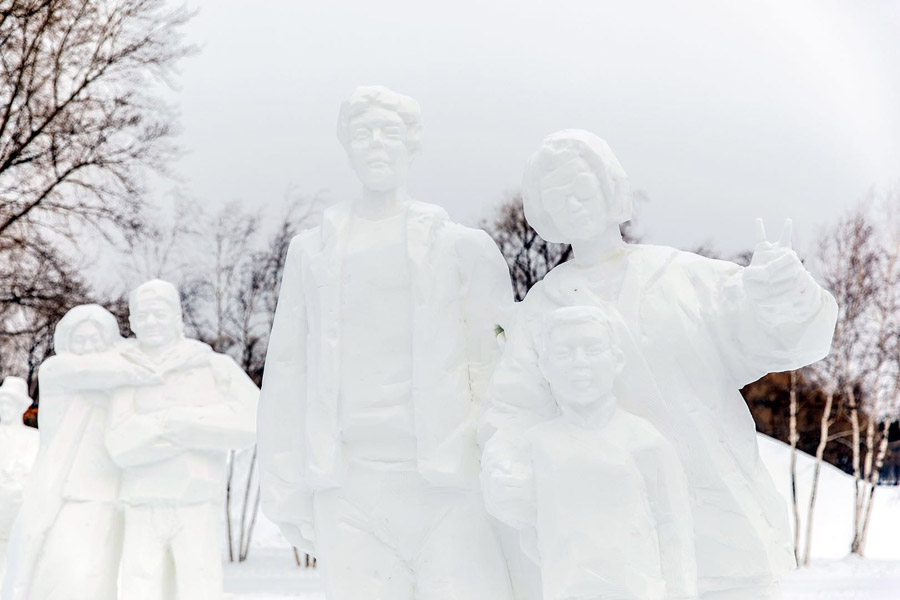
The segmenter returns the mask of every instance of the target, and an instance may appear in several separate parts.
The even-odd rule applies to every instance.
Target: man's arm
[[[113,393],[108,413],[106,440],[106,445],[112,459],[120,468],[125,468],[158,462],[178,455],[184,451],[166,437],[166,428],[160,412],[141,414],[135,411],[133,390],[125,388]]]
[[[497,338],[498,332],[511,327],[514,305],[512,288],[507,264],[493,240],[482,230],[462,228],[457,249],[461,272],[463,306],[466,323],[467,349],[470,383],[476,402],[481,403],[489,379],[499,357],[500,347]]]
[[[71,354],[61,354],[50,357],[41,364],[39,371],[39,377],[42,384],[70,391],[105,391],[124,386],[145,385],[159,381],[159,377],[151,371],[124,359],[116,350],[79,355]]]
[[[304,236],[314,232],[307,232],[291,241],[285,265],[277,307],[269,342],[258,411],[258,458],[260,470],[261,506],[267,517],[278,524],[290,543],[306,552],[314,553],[312,495],[304,479],[306,455],[307,338],[308,334],[307,313],[302,284],[301,244]]]
[[[200,393],[215,394],[215,401],[207,405],[178,407],[165,411],[164,422],[166,437],[181,447],[202,450],[227,450],[248,447],[256,441],[256,416],[258,404],[259,390],[242,369],[228,356],[221,354],[210,354],[209,367],[213,370],[216,386],[214,390],[196,390]]]
[[[479,444],[484,448],[487,441],[496,438],[514,445],[530,427],[555,416],[557,409],[550,393],[549,386],[538,368],[538,358],[534,332],[540,329],[542,317],[548,308],[544,306],[543,282],[538,282],[516,308],[515,318],[505,334],[506,339],[500,358],[489,379],[483,404],[483,412],[479,421],[477,435]]]

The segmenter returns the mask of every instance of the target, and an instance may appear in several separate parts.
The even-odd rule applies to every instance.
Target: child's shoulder
[[[668,443],[656,427],[645,419],[619,408],[613,417],[616,421],[614,429],[625,444],[634,451],[648,450],[668,445]]]

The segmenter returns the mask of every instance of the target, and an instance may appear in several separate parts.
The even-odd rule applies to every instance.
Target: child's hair
[[[547,314],[544,320],[542,333],[538,351],[539,358],[542,360],[550,344],[550,337],[556,328],[563,325],[584,324],[591,322],[599,323],[604,329],[610,346],[614,348],[620,348],[621,344],[610,317],[606,311],[597,306],[571,306],[558,308]]]

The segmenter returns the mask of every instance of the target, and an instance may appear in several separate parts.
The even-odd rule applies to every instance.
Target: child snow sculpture
[[[541,565],[545,600],[680,600],[697,598],[697,581],[688,489],[675,451],[656,429],[645,420],[619,408],[613,387],[626,359],[610,319],[599,307],[565,307],[548,314],[538,360],[541,373],[545,376],[558,407],[558,415],[528,430],[515,454],[494,458],[503,468],[483,472],[486,501],[493,515],[521,531],[524,552]],[[493,452],[489,442],[486,453]]]

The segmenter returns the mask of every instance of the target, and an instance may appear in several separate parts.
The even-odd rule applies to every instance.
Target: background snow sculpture
[[[32,405],[32,399],[28,396],[26,383],[22,378],[10,376],[5,378],[0,386],[0,585],[4,582],[7,548],[13,524],[22,504],[23,489],[38,452],[38,432],[22,423],[22,414]]]
[[[336,600],[374,599],[409,600],[440,594],[477,600],[510,599],[510,584],[500,546],[483,506],[478,484],[479,467],[474,425],[483,391],[499,350],[495,330],[511,300],[508,271],[499,252],[486,233],[456,225],[441,208],[411,200],[406,191],[407,171],[421,140],[421,114],[416,101],[381,87],[360,87],[341,108],[338,135],[364,188],[360,200],[335,206],[325,213],[323,224],[296,237],[290,247],[268,351],[259,418],[259,448],[263,509],[295,546],[317,555],[329,598]]]
[[[39,419],[41,447],[38,459],[26,489],[24,506],[14,532],[15,559],[10,561],[11,568],[3,600],[47,600],[55,598],[115,600],[123,527],[118,501],[120,474],[104,445],[111,391],[118,386],[139,385],[151,381],[152,375],[125,361],[117,352],[121,341],[118,324],[113,315],[98,305],[82,305],[69,310],[53,332],[56,355],[42,362],[39,372],[41,395]]]
[[[746,268],[665,247],[624,244],[618,225],[631,216],[627,177],[606,142],[586,131],[567,130],[549,136],[528,163],[523,181],[526,213],[530,224],[548,241],[572,243],[575,259],[552,270],[525,298],[488,392],[489,406],[479,431],[482,441],[498,436],[497,444],[513,443],[529,426],[554,414],[555,406],[537,368],[536,353],[543,315],[560,306],[610,304],[616,307],[627,327],[626,345],[635,344],[644,360],[627,362],[622,379],[636,382],[635,369],[649,373],[643,384],[658,388],[649,398],[665,398],[664,405],[648,405],[629,395],[624,408],[652,422],[677,450],[691,488],[700,591],[703,600],[778,598],[775,581],[794,565],[786,507],[760,462],[753,421],[737,389],[769,372],[794,369],[827,355],[837,314],[834,299],[814,281],[790,247],[790,226],[778,244],[759,238],[751,265]],[[485,456],[486,468],[495,468]]]
[[[127,341],[121,348],[122,357],[157,376],[157,381],[143,386],[116,389],[106,440],[109,452],[122,471],[120,498],[124,507],[125,525],[121,570],[121,599],[126,600],[173,598],[183,600],[222,598],[222,576],[218,525],[224,492],[226,450],[250,446],[255,440],[255,415],[259,390],[231,358],[214,352],[205,344],[184,338],[180,301],[175,286],[155,279],[136,288],[129,298],[129,321],[137,339]]]

